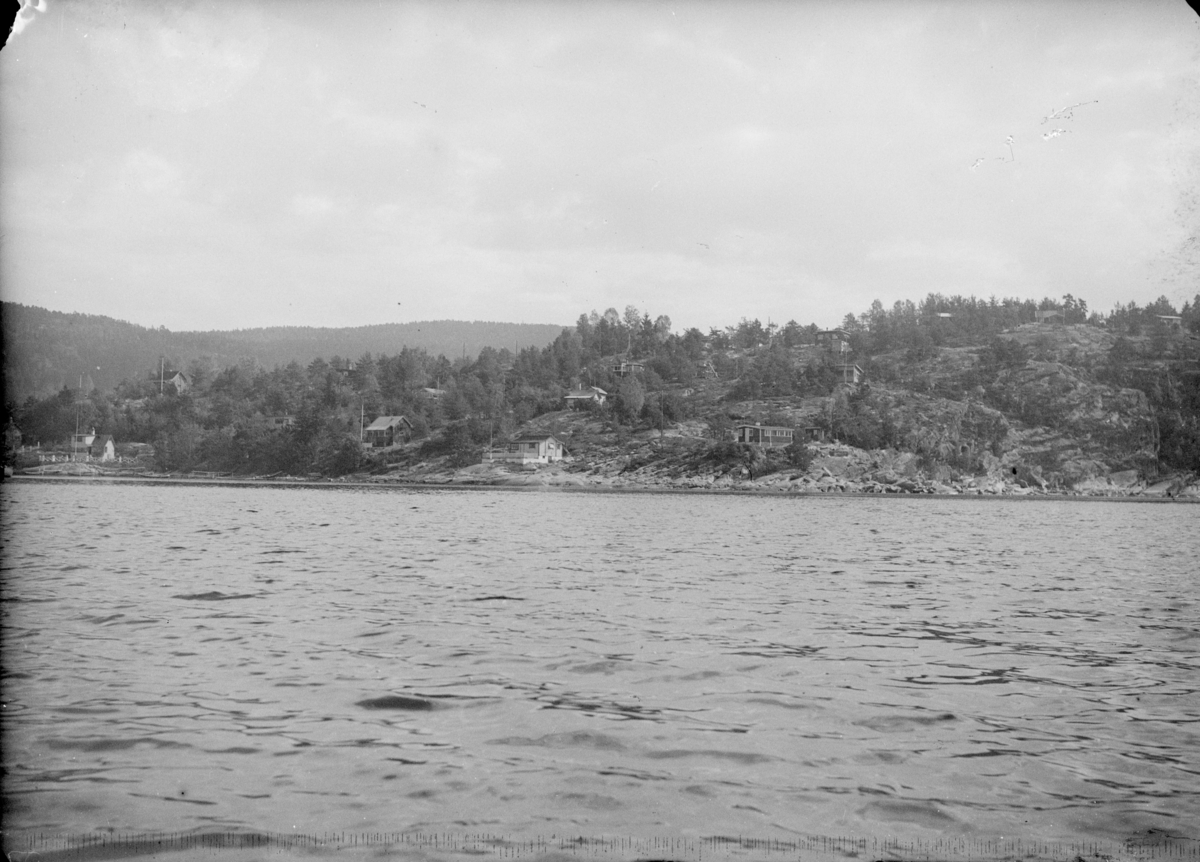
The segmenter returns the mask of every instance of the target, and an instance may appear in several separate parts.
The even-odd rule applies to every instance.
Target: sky
[[[1038,299],[1072,293],[1097,311],[1167,295],[1178,307],[1200,290],[1200,20],[1182,0],[1123,2],[792,2],[753,0],[575,2],[395,2],[391,0],[137,0],[27,0],[0,56],[0,295],[4,300],[182,330],[355,325],[449,319],[573,324],[582,312],[632,305],[681,329],[723,327],[743,319],[834,326],[848,313],[937,293]]]

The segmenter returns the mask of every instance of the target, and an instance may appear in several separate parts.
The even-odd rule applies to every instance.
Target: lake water
[[[796,842],[820,835],[994,851],[1001,841],[1154,846],[1195,856],[1200,825],[1200,507],[1078,501],[796,497],[10,482],[3,487],[3,749],[6,847],[32,846],[46,837],[178,832],[337,834],[339,843],[384,833],[497,836],[512,845],[577,836],[642,843],[735,836]]]

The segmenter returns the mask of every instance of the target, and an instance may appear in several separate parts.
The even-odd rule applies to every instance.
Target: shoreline
[[[616,494],[665,494],[820,499],[894,499],[1064,501],[1130,503],[1200,503],[1200,496],[1135,495],[1037,491],[1000,493],[992,492],[964,493],[911,492],[902,490],[884,493],[855,490],[803,490],[761,487],[694,487],[632,482],[613,484],[564,482],[440,481],[345,479],[312,479],[297,477],[202,477],[104,474],[19,474],[5,478],[5,483],[82,482],[210,487],[238,487],[340,489],[481,491],[488,490]]]

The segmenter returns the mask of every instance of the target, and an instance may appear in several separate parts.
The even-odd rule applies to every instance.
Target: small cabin
[[[838,366],[838,370],[844,384],[857,385],[866,374],[859,365],[852,363],[845,363]]]
[[[89,448],[89,454],[92,459],[103,462],[115,460],[116,456],[115,449],[115,445],[112,435],[96,435]]]
[[[794,428],[782,426],[767,426],[756,424],[740,424],[735,427],[735,441],[770,449],[787,447],[794,441],[795,432]]]
[[[158,386],[159,394],[168,394],[172,391],[177,395],[181,395],[191,387],[192,381],[189,375],[181,371],[168,370],[162,367],[153,375],[152,379]]]
[[[644,363],[622,360],[613,366],[612,372],[619,376],[627,376],[632,374],[644,372],[645,368]]]
[[[849,349],[849,336],[846,331],[839,329],[820,331],[816,334],[816,342],[818,346],[833,352],[841,352]]]
[[[607,396],[607,392],[601,388],[593,386],[585,388],[581,386],[568,392],[565,397],[567,406],[574,409],[586,404],[591,403],[600,405],[605,403]]]
[[[279,429],[293,426],[295,423],[295,417],[292,415],[276,415],[265,417],[266,424],[272,428]]]
[[[1056,323],[1061,324],[1065,322],[1064,312],[1060,309],[1036,310],[1035,315],[1037,323]]]
[[[379,416],[363,431],[363,445],[372,448],[389,448],[407,441],[411,435],[413,428],[412,423],[403,416]]]
[[[566,453],[564,444],[552,435],[525,435],[485,450],[482,463],[505,462],[523,464],[547,464],[562,460]]]

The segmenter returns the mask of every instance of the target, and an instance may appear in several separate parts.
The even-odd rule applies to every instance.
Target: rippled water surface
[[[1197,835],[1200,818],[1200,507],[1068,501],[780,498],[686,495],[7,483],[3,493],[3,755],[7,834],[214,829],[492,832],[509,836],[1012,836],[1054,841]]]

